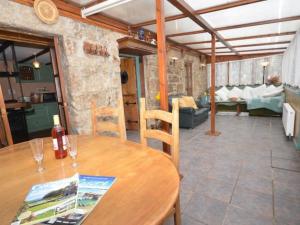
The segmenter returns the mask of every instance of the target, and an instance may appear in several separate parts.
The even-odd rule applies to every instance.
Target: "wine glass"
[[[76,162],[77,152],[77,135],[68,135],[67,141],[68,143],[68,148],[69,154],[73,160],[72,165],[73,169],[74,168],[78,166],[78,163]]]
[[[30,144],[33,156],[38,165],[38,167],[37,171],[40,173],[44,171],[45,170],[42,165],[43,157],[44,159],[43,146],[43,139],[41,138],[38,138],[30,140]]]

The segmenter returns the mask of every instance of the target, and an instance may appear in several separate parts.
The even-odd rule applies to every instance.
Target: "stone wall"
[[[170,49],[167,53],[168,71],[167,69],[168,77],[168,95],[182,94],[186,94],[186,79],[185,62],[192,62],[192,69],[193,91],[193,97],[196,99],[206,90],[207,86],[206,68],[201,68],[200,64],[205,62],[204,58],[201,62],[199,57],[197,56],[186,53],[182,53],[181,51]],[[157,63],[157,55],[152,55],[143,57],[144,66],[145,86],[145,96],[147,100],[147,108],[159,108],[159,102],[155,100],[155,96],[156,96],[159,90],[158,66]],[[179,58],[175,62],[172,58],[173,57]]]
[[[49,36],[59,35],[62,49],[62,57],[64,76],[70,115],[70,121],[73,132],[83,134],[91,133],[90,104],[92,99],[96,99],[98,105],[104,105],[115,104],[117,99],[121,92],[120,75],[120,63],[117,39],[121,38],[123,35],[112,31],[89,25],[64,17],[60,16],[58,23],[51,25],[47,25],[41,22],[36,16],[32,8],[13,2],[6,0],[0,0],[1,13],[0,14],[0,27],[30,33]],[[85,54],[83,50],[83,43],[86,41],[106,46],[110,55],[109,57],[95,56]]]

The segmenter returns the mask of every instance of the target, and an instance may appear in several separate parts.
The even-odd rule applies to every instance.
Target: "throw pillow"
[[[228,95],[228,98],[233,99],[238,99],[242,98],[243,92],[242,90],[236,87],[235,87],[228,93],[227,97]]]
[[[179,99],[179,106],[182,107],[192,107],[190,108],[198,109],[198,108],[195,102],[193,97],[191,96],[183,96],[183,97]]]
[[[246,86],[243,90],[242,97],[243,99],[248,100],[253,98],[253,93],[252,95],[253,91],[253,88],[248,86]]]
[[[224,85],[222,88],[215,92],[215,94],[219,96],[220,97],[222,101],[228,101],[228,95],[229,91]]]
[[[283,91],[283,88],[278,88],[274,87],[276,88],[272,90],[265,93],[262,97],[272,97],[280,95]]]
[[[253,96],[251,97],[256,98],[262,97],[265,93],[266,89],[266,85],[264,84],[262,85],[258,86],[260,87],[253,88],[253,93],[252,91]]]

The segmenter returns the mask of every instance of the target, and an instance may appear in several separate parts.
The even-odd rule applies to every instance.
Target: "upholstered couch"
[[[208,116],[210,109],[207,107],[203,107],[200,102],[200,99],[199,101],[195,101],[196,105],[197,105],[198,109],[195,109],[191,107],[180,107],[179,112],[179,124],[180,128],[189,128],[187,129],[193,128],[197,126],[203,122],[208,118]],[[172,100],[172,98],[179,98],[183,96],[184,95],[172,95],[174,96],[169,96],[169,109],[171,112],[172,108],[172,104],[171,106]]]
[[[249,115],[258,116],[276,116],[281,115],[282,111],[282,105],[284,101],[284,89],[282,86],[264,85],[249,85],[245,86],[241,86],[221,87],[217,88],[216,95],[216,101],[217,111],[236,111],[238,105],[238,109],[242,112],[249,112]],[[238,100],[232,101],[232,97]]]

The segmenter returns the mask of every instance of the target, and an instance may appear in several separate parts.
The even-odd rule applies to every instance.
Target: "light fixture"
[[[261,64],[263,67],[267,67],[269,64],[269,62],[265,61],[266,62],[262,62]]]
[[[87,18],[86,17],[100,12],[117,6],[131,1],[133,0],[107,0],[103,2],[102,2],[87,8],[82,8],[81,10],[81,14],[83,18]]]
[[[174,57],[176,56],[172,57],[171,58],[172,61],[170,63],[171,65],[175,65],[175,63],[178,59],[178,57]]]
[[[201,63],[200,65],[200,69],[204,69],[206,66],[206,64],[205,63]]]
[[[263,78],[262,83],[264,84],[266,81],[266,74],[267,76],[266,71],[267,73],[266,69],[269,64],[269,62],[265,61],[260,64],[263,66]]]
[[[40,67],[40,62],[37,61],[36,55],[35,54],[35,59],[32,63],[32,64],[35,69],[39,69]]]

